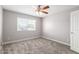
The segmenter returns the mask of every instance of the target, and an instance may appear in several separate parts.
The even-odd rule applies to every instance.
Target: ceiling
[[[7,10],[18,12],[30,15],[40,17],[44,17],[55,13],[67,10],[71,10],[70,9],[78,7],[77,5],[52,5],[48,6],[50,7],[48,11],[48,14],[40,14],[40,15],[36,12],[35,11],[36,7],[37,9],[37,5],[3,5],[3,8]]]

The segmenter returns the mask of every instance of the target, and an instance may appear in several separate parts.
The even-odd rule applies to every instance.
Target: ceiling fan
[[[48,5],[44,6],[46,5],[38,5],[36,10],[38,13],[41,12],[45,14],[48,14],[48,10],[49,6]]]

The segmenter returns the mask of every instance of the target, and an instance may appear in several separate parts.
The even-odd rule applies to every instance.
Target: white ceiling
[[[48,6],[50,7],[48,11],[48,14],[42,14],[40,15],[35,12],[35,10],[37,6],[38,5],[3,5],[3,8],[8,10],[22,13],[34,16],[43,17],[50,15],[54,13],[61,12],[61,11],[70,10],[70,9],[78,7],[79,6],[74,5],[76,6],[72,5],[52,5]]]

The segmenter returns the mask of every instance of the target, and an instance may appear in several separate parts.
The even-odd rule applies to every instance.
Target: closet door
[[[70,43],[71,49],[79,53],[79,11],[75,11],[71,13],[71,22],[70,20],[71,24],[71,29],[70,36],[71,36],[70,39],[71,37]]]

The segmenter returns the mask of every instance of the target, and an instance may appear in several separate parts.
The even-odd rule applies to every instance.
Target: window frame
[[[29,19],[25,17],[19,17],[19,16],[17,17],[17,31],[36,31],[36,20],[35,19]],[[20,24],[20,21],[23,21],[24,23],[26,22],[27,24],[25,26],[29,26],[29,24],[31,24],[29,28],[28,27],[25,27],[25,28],[22,27],[22,29],[20,28],[20,25],[22,26],[23,24]],[[33,26],[32,30],[30,27]],[[28,21],[29,23],[27,23]],[[18,19],[21,19],[21,20]],[[22,19],[24,19],[22,20]],[[30,23],[30,22],[32,22]],[[24,20],[24,21],[23,20]],[[26,20],[26,21],[25,20]],[[32,20],[32,21],[31,20]],[[25,21],[25,22],[24,22]],[[32,24],[31,23],[32,23]],[[19,24],[20,24],[20,25]],[[34,28],[34,29],[33,29]]]

